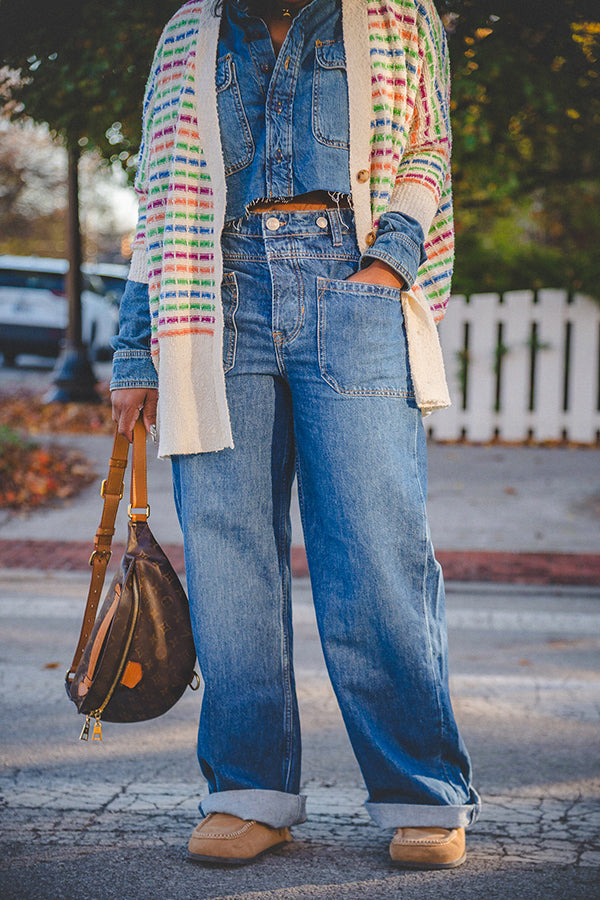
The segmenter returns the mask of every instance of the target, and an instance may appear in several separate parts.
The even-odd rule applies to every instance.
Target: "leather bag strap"
[[[71,666],[67,674],[67,683],[74,676],[93,628],[111,554],[111,546],[118,507],[123,495],[124,478],[129,450],[129,441],[115,429],[114,441],[110,459],[108,475],[102,482],[100,493],[104,501],[100,523],[94,539],[94,549],[90,558],[92,573],[80,635]],[[146,434],[142,419],[140,417],[134,426],[129,515],[131,521],[140,522],[146,521],[149,515],[147,496]]]

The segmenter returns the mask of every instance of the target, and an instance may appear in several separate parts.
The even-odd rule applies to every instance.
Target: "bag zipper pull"
[[[92,741],[102,741],[102,731],[100,717],[95,715],[95,722],[93,731],[92,736]]]
[[[89,737],[90,725],[90,716],[87,714],[86,719],[79,738],[82,741],[87,741]]]

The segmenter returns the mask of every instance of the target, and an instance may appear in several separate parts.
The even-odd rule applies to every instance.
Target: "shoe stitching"
[[[255,820],[249,820],[251,821],[245,822],[243,826],[235,831],[223,832],[200,832],[199,830],[205,822],[200,823],[195,830],[195,836],[201,839],[209,840],[216,839],[232,839],[241,836],[249,831],[253,826],[257,824]]]
[[[421,838],[407,838],[395,836],[392,839],[392,844],[400,845],[403,844],[408,845],[425,846],[429,845],[436,846],[441,846],[452,842],[458,835],[458,830],[453,830],[447,835],[442,837],[425,839]]]

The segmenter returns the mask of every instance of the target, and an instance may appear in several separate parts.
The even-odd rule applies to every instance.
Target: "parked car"
[[[93,279],[94,285],[98,285],[106,298],[118,304],[124,291],[127,279],[129,268],[127,265],[104,263],[96,263],[92,264],[83,264],[82,271],[91,279]]]
[[[68,319],[68,303],[64,284],[69,264],[66,260],[32,257],[0,256],[0,349],[6,365],[13,365],[20,354],[30,354],[48,357],[58,356],[66,331]],[[82,271],[82,337],[92,359],[110,359],[112,354],[110,340],[118,329],[118,303],[114,297],[105,296],[106,288],[98,274]]]

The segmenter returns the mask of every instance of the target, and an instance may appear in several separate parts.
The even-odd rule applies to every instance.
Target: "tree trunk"
[[[67,293],[69,309],[69,314],[67,332],[67,343],[71,348],[79,350],[83,348],[82,337],[82,316],[81,297],[82,281],[81,277],[82,249],[81,233],[79,211],[79,186],[78,169],[80,154],[79,148],[77,144],[68,147],[68,251],[69,269],[67,279]]]
[[[56,364],[53,375],[53,386],[45,396],[45,402],[100,402],[100,398],[95,389],[96,380],[82,337],[82,280],[81,276],[82,248],[79,208],[78,169],[80,154],[79,146],[76,139],[69,139],[68,144],[68,244],[69,266],[67,278],[67,291],[69,315],[65,343]]]

